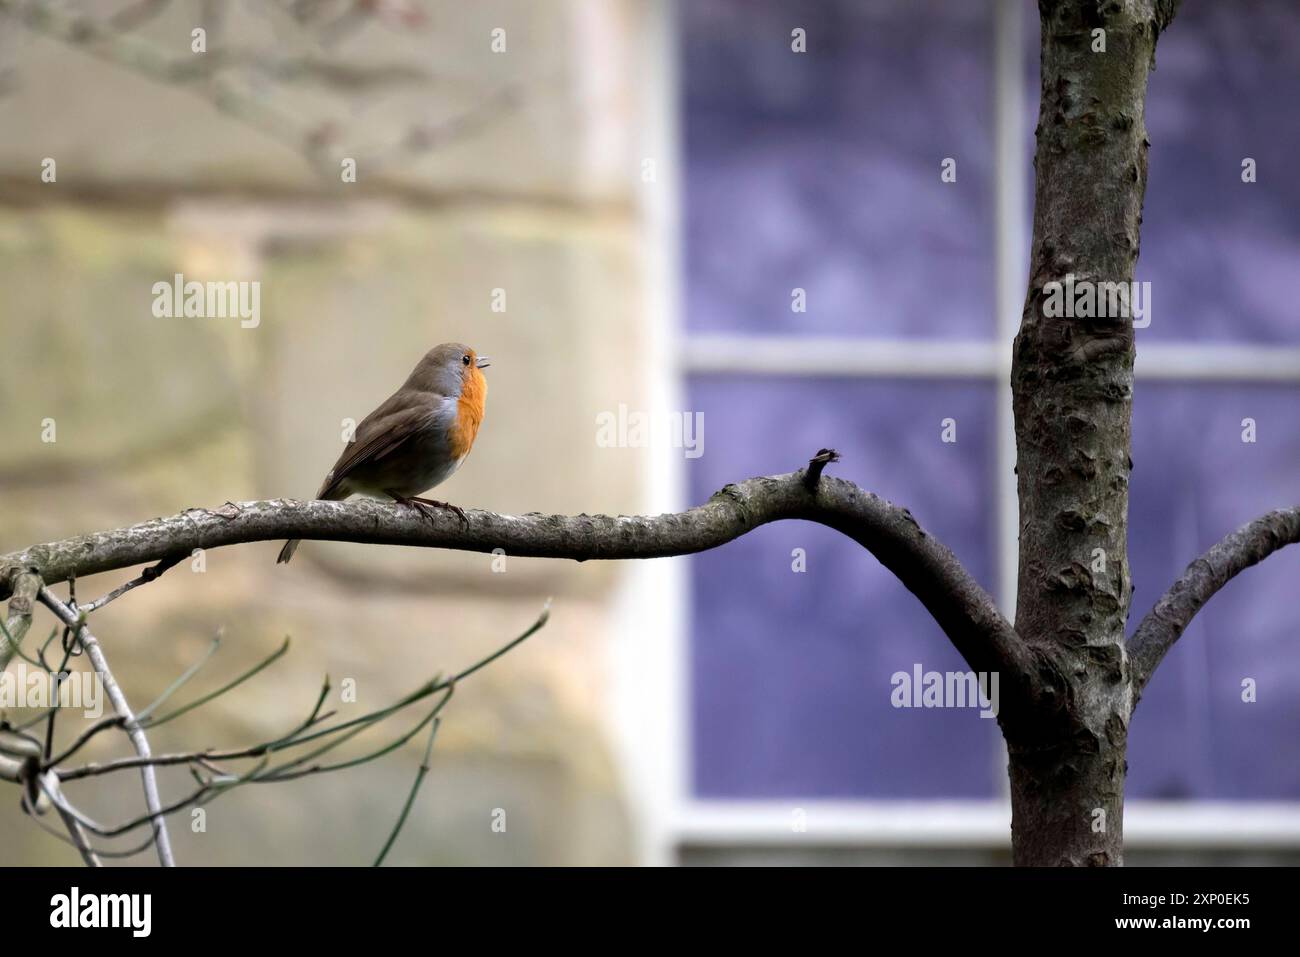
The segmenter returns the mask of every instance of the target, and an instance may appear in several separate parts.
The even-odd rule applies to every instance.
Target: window
[[[1014,600],[1016,509],[1007,375],[1026,282],[1038,61],[1038,13],[1030,2],[696,0],[678,7],[685,165],[682,358],[689,408],[705,413],[707,454],[684,465],[691,502],[738,478],[794,469],[825,444],[844,453],[836,472],[911,509],[1009,610]],[[1130,554],[1136,588],[1131,626],[1191,559],[1231,529],[1271,508],[1300,502],[1300,277],[1300,185],[1288,174],[1300,137],[1287,91],[1300,73],[1300,10],[1253,3],[1250,17],[1229,6],[1186,6],[1162,42],[1148,97],[1151,162],[1138,279],[1152,282],[1152,325],[1139,329]],[[965,669],[920,604],[858,547],[825,529],[785,522],[693,559],[687,659],[686,820],[679,829],[708,843],[714,806],[770,810],[748,833],[788,839],[798,802],[833,798],[864,818],[906,802],[944,800],[982,812],[954,828],[1005,845],[1005,766],[997,725],[968,710],[895,710],[888,700],[894,671]],[[1132,731],[1129,800],[1300,801],[1300,650],[1284,598],[1300,567],[1300,554],[1288,550],[1234,581],[1199,617],[1146,692]],[[1294,807],[1259,824],[1296,843],[1300,816]],[[1242,679],[1256,679],[1259,700],[1242,704]],[[791,51],[793,29],[806,30],[807,54]],[[1244,158],[1257,161],[1258,182],[1242,183]],[[941,179],[946,160],[955,160],[956,182]]]

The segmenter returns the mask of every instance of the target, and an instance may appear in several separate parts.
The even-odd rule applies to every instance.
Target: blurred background
[[[385,399],[432,344],[459,339],[492,356],[487,418],[472,457],[437,497],[496,511],[644,513],[680,509],[745,476],[794,470],[822,445],[841,450],[837,473],[910,508],[1011,611],[1017,541],[1008,368],[1026,282],[1037,86],[1037,6],[1021,0],[698,0],[119,2],[0,2],[0,551],[232,500],[309,496],[340,451],[344,425]],[[600,565],[306,542],[292,566],[275,566],[276,542],[218,550],[95,614],[96,630],[132,703],[152,701],[222,633],[225,643],[194,689],[213,688],[293,636],[292,652],[248,685],[154,735],[156,752],[232,745],[282,733],[309,712],[323,675],[356,682],[358,709],[379,708],[435,674],[461,670],[523,630],[553,595],[549,626],[458,688],[439,735],[430,774],[389,862],[403,864],[1009,863],[1005,757],[996,724],[968,710],[897,710],[889,703],[895,671],[965,669],[920,604],[856,545],[825,529],[785,522],[693,559]],[[1247,519],[1300,500],[1300,185],[1289,170],[1299,150],[1300,10],[1283,0],[1188,3],[1161,42],[1146,115],[1152,145],[1139,278],[1152,282],[1151,326],[1139,330],[1130,552],[1139,618],[1191,558]],[[1147,691],[1132,727],[1126,832],[1129,863],[1300,863],[1300,645],[1287,603],[1300,561],[1292,548],[1238,578],[1200,614]],[[421,739],[380,761],[324,778],[240,789],[209,805],[205,833],[174,823],[178,859],[191,864],[353,864],[370,862],[390,831],[424,749]],[[259,281],[261,320],[155,317],[153,283]],[[76,853],[27,821],[14,794],[0,808],[0,864],[76,863]],[[597,438],[601,417],[639,412],[699,422],[700,456],[668,440],[611,447]],[[126,774],[68,787],[73,799],[101,820],[139,807],[139,779]],[[119,572],[78,583],[84,601],[131,577]],[[163,774],[164,796],[185,792],[186,774]],[[1258,701],[1241,702],[1244,678],[1258,683]]]

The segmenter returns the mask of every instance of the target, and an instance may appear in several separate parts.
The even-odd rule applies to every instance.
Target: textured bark
[[[751,479],[724,487],[705,504],[683,513],[654,516],[554,515],[527,514],[518,517],[467,509],[465,523],[447,511],[428,516],[407,507],[371,501],[340,502],[279,500],[228,504],[219,510],[193,510],[133,526],[36,546],[0,557],[0,599],[6,596],[25,570],[35,571],[47,585],[149,562],[171,562],[197,549],[294,538],[438,547],[489,553],[500,547],[508,555],[593,560],[653,558],[689,554],[717,547],[762,525],[784,519],[805,519],[836,529],[871,551],[926,607],[974,670],[1002,672],[1003,712],[1020,708],[1034,692],[1027,683],[1037,672],[1033,659],[988,595],[944,545],[921,528],[910,513],[842,479],[820,476],[829,457],[818,455],[804,471]]]
[[[5,669],[21,644],[32,621],[32,609],[42,581],[38,576],[30,574],[20,574],[4,586],[4,595],[10,598],[9,615],[5,631],[0,633],[0,672]]]
[[[1227,536],[1188,566],[1184,573],[1161,598],[1141,622],[1129,642],[1134,705],[1162,658],[1183,633],[1194,616],[1228,581],[1281,548],[1300,542],[1300,507],[1272,511],[1249,523]]]
[[[1016,630],[1056,674],[1054,683],[1066,689],[1060,699],[1025,722],[1004,721],[1010,759],[1014,859],[1018,864],[1115,865],[1122,863],[1123,787],[1131,695],[1123,640],[1131,590],[1126,548],[1134,337],[1131,319],[1047,317],[1044,288],[1051,282],[1130,282],[1134,274],[1147,169],[1144,97],[1159,33],[1173,14],[1172,5],[1143,0],[1042,0],[1041,15],[1041,94],[1035,162],[1036,188],[1029,289],[1012,361],[1020,515],[1020,550]],[[1092,52],[1093,29],[1105,30],[1106,53]]]

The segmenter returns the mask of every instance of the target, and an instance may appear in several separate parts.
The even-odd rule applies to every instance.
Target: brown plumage
[[[461,343],[443,343],[425,354],[400,389],[358,424],[353,440],[324,479],[316,498],[339,501],[355,494],[387,497],[415,507],[445,507],[460,513],[454,506],[419,498],[420,494],[436,486],[454,473],[471,449],[483,418],[488,384],[481,370],[489,361]],[[281,550],[277,562],[290,561],[300,541],[290,539]]]

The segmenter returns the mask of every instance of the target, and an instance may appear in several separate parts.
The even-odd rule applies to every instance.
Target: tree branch
[[[67,829],[72,842],[82,857],[84,863],[89,867],[102,867],[102,862],[92,846],[88,837],[75,816],[67,811],[63,801],[57,801],[56,808]],[[40,785],[56,796],[61,796],[57,775],[47,771]]]
[[[1158,601],[1138,626],[1128,644],[1131,663],[1131,680],[1134,691],[1134,704],[1164,656],[1183,633],[1196,613],[1231,579],[1283,547],[1300,542],[1300,507],[1272,511],[1234,531],[1188,565],[1183,574]]]
[[[113,601],[130,590],[158,579],[168,570],[182,560],[183,556],[177,555],[168,558],[148,567],[137,577],[127,582],[103,596],[81,607],[84,612],[88,615],[93,612]]]
[[[19,652],[21,643],[32,621],[32,606],[42,581],[39,576],[28,571],[21,571],[15,577],[12,586],[12,597],[9,604],[9,619],[0,637],[0,672],[4,671],[15,653]]]
[[[678,514],[639,516],[501,514],[467,509],[464,522],[450,514],[425,515],[409,508],[368,500],[345,502],[277,500],[228,504],[217,510],[196,509],[130,527],[37,546],[0,557],[0,599],[23,569],[35,569],[48,584],[151,562],[164,562],[197,549],[293,538],[433,547],[489,553],[498,548],[513,556],[589,560],[643,559],[685,555],[716,548],[773,521],[802,518],[838,530],[866,548],[919,599],[975,671],[999,671],[1015,687],[1018,678],[1036,681],[1035,658],[990,598],[947,547],[923,530],[909,512],[844,480],[819,475],[831,458],[825,449],[802,471],[751,479],[724,487],[703,505]]]
[[[439,726],[439,721],[435,718],[432,723],[429,736],[423,758],[418,768],[416,777],[394,827],[374,863],[375,867],[382,866],[385,858],[399,835],[420,788],[424,778],[429,772],[433,746]]]
[[[12,783],[23,783],[23,763],[0,753],[0,780],[6,781]]]
[[[137,722],[123,693],[114,678],[98,641],[85,625],[84,616],[75,613],[44,586],[39,589],[39,598],[65,625],[73,630],[99,676],[117,714],[122,717],[127,734],[138,755],[145,759],[152,754],[147,738]],[[160,862],[163,866],[175,866],[158,791],[155,770],[151,765],[140,768],[147,806],[153,823]]]

